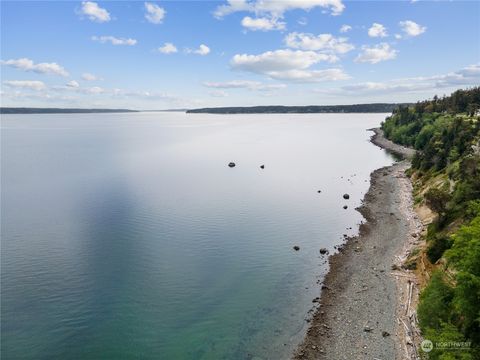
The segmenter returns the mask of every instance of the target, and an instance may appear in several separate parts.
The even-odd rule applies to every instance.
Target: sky
[[[153,1],[5,1],[1,0],[1,105],[16,107],[126,108],[147,110],[220,106],[287,105],[324,105],[381,102],[413,102],[450,93],[457,89],[480,85],[480,1],[373,1],[311,0]]]

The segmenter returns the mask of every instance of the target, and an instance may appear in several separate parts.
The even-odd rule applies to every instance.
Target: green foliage
[[[452,240],[447,236],[437,235],[431,240],[427,249],[427,256],[429,260],[432,264],[436,263],[443,255],[445,251],[451,248],[452,244]]]
[[[417,311],[421,328],[424,332],[429,329],[440,330],[442,322],[449,322],[451,315],[452,302],[454,291],[443,279],[441,271],[433,273],[429,283],[423,290],[420,295],[420,302]]]
[[[465,216],[467,220],[471,220],[476,217],[479,216],[480,216],[480,200],[471,200],[467,205],[465,213]]]
[[[453,348],[448,346],[448,343],[453,342],[466,343],[468,342],[462,334],[454,325],[444,322],[440,322],[440,329],[428,328],[424,334],[425,339],[427,339],[433,342],[434,346],[432,351],[428,353],[428,360],[471,360],[475,359],[471,348],[459,349]]]
[[[420,194],[427,186],[431,189],[426,192],[423,199],[415,199],[415,204],[423,201],[440,216],[429,226],[427,234],[428,245],[426,255],[431,263],[437,263],[443,256],[447,261],[447,266],[451,269],[448,284],[444,274],[439,270],[433,274],[429,282],[421,294],[418,309],[419,322],[424,336],[434,342],[471,341],[473,347],[469,350],[458,350],[435,348],[429,355],[429,359],[480,359],[480,117],[478,111],[480,107],[480,86],[467,90],[458,90],[448,97],[438,98],[421,102],[409,107],[399,107],[382,125],[385,135],[392,141],[416,148],[417,152],[412,161],[412,168],[420,182],[416,186]],[[438,180],[445,178],[445,183],[439,187]]]
[[[472,200],[480,199],[480,155],[475,155],[471,154],[461,159],[458,173],[456,174],[457,180],[458,178],[453,194],[453,201],[457,206],[452,208],[457,210],[465,208],[467,203]]]
[[[480,342],[480,215],[478,215],[467,225],[460,228],[452,237],[454,241],[451,249],[447,252],[446,256],[450,263],[457,271],[454,303],[461,320],[460,324],[466,335],[472,337],[476,342]]]
[[[428,101],[420,102],[413,106],[401,106],[393,112],[392,116],[388,117],[382,125],[386,137],[397,143],[416,148],[420,151],[413,163],[414,167],[423,170],[432,168],[438,171],[459,159],[471,150],[471,146],[478,137],[480,129],[478,118],[475,114],[480,107],[480,86],[469,90],[460,90],[454,93],[450,97],[438,98]]]
[[[431,188],[425,194],[425,198],[427,206],[434,211],[439,214],[443,214],[446,210],[447,204],[451,197],[448,191],[444,189],[435,188]]]

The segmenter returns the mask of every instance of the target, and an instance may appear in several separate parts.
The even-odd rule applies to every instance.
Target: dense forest
[[[229,107],[207,108],[187,110],[187,113],[201,113],[224,114],[245,114],[268,113],[379,113],[392,112],[401,105],[405,106],[409,104],[406,104],[372,103],[374,104],[337,105],[313,106],[264,106],[242,107]]]
[[[426,205],[436,214],[425,235],[426,246],[415,252],[417,257],[406,264],[414,270],[422,256],[430,263],[427,284],[421,293],[418,308],[419,324],[424,337],[436,343],[465,342],[466,349],[458,350],[437,348],[428,354],[430,359],[480,359],[480,134],[480,86],[466,90],[459,90],[447,97],[438,97],[409,106],[400,106],[382,125],[385,135],[393,141],[417,149],[409,174],[413,181],[416,206]]]
[[[8,107],[0,107],[0,114],[44,114],[67,113],[111,113],[132,112],[136,112],[135,110],[121,109],[91,109],[69,108],[30,108]]]

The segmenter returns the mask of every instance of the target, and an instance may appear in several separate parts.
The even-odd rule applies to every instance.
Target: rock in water
[[[344,204],[343,209],[347,209],[348,207],[349,206],[345,205]]]
[[[349,199],[350,198],[349,194],[344,194],[343,197],[345,199]]]
[[[294,247],[293,245],[293,249],[296,251],[299,251],[300,249],[300,247],[296,245]]]
[[[321,193],[321,190],[318,190],[317,193]]]
[[[324,255],[322,254],[327,254],[328,252],[328,250],[326,248],[322,248],[319,250],[320,254]]]
[[[231,168],[232,168],[236,166],[237,165],[233,162],[231,162],[227,165]]]
[[[260,168],[263,169],[265,168],[265,165],[261,165]]]

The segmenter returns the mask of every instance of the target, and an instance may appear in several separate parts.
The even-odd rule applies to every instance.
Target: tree
[[[446,210],[447,204],[451,197],[449,193],[443,189],[435,188],[431,188],[425,195],[426,205],[432,210],[440,215],[444,214]]]

